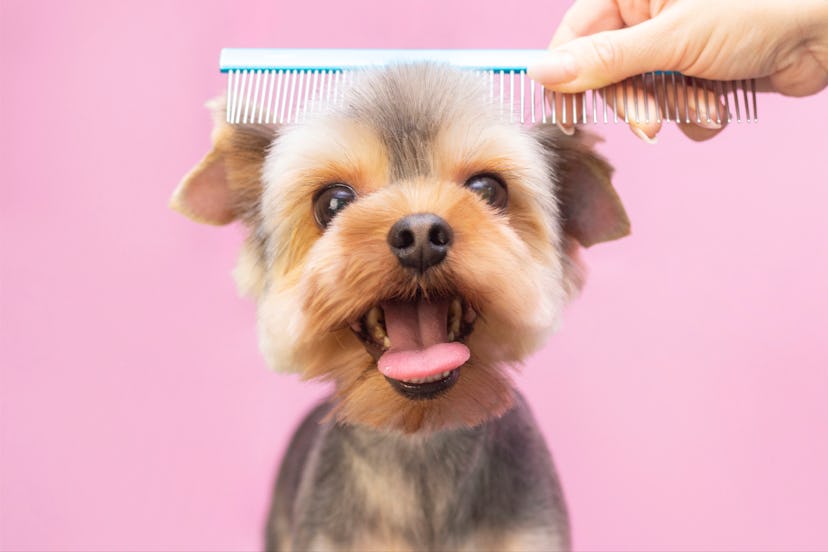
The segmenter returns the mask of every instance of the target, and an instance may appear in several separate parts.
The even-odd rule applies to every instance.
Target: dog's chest
[[[414,550],[437,549],[468,550],[545,550],[565,548],[566,532],[565,511],[555,497],[560,495],[543,444],[529,437],[518,413],[513,412],[502,419],[471,430],[453,431],[424,440],[350,427],[328,427],[323,431],[305,468],[296,503],[292,544],[294,550]]]
[[[480,484],[479,458],[486,444],[481,430],[469,431],[443,439],[425,441],[351,428],[330,428],[312,455],[297,498],[298,518],[297,536],[305,535],[320,545],[311,548],[329,548],[333,545],[348,548],[372,548],[371,543],[399,543],[398,549],[417,549],[466,533],[471,529],[474,497]]]

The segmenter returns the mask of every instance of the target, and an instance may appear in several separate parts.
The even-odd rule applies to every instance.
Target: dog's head
[[[181,182],[171,205],[197,221],[221,225],[239,219],[251,230],[235,274],[242,290],[257,300],[260,348],[271,367],[335,381],[337,397],[336,416],[342,421],[413,432],[476,424],[507,411],[514,398],[507,368],[527,358],[556,327],[565,301],[581,286],[576,249],[628,234],[628,219],[610,183],[611,169],[582,135],[566,136],[550,125],[527,129],[506,121],[477,76],[441,66],[424,64],[394,66],[361,74],[341,105],[298,125],[280,127],[223,124],[223,107],[217,103],[213,151]]]

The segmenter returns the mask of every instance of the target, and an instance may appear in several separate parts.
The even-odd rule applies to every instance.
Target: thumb
[[[582,92],[588,89],[597,88],[621,81],[628,77],[645,72],[659,70],[680,70],[671,66],[679,57],[675,52],[684,46],[676,43],[676,37],[666,32],[666,25],[651,19],[634,26],[622,29],[602,32],[572,40],[551,50],[545,59],[527,68],[529,77],[549,88],[566,93]]]

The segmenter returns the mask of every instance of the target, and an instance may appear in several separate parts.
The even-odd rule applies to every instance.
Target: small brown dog
[[[240,219],[250,230],[235,274],[241,290],[257,300],[260,346],[270,366],[334,381],[336,393],[307,417],[295,435],[280,469],[267,530],[268,550],[547,550],[569,548],[567,513],[551,459],[530,412],[513,387],[508,371],[540,346],[557,325],[563,305],[581,287],[577,248],[627,235],[630,224],[609,179],[611,170],[582,135],[566,136],[551,125],[523,128],[504,120],[476,76],[439,65],[415,64],[365,71],[346,92],[344,102],[303,123],[284,127],[225,124],[223,106],[217,102],[213,150],[187,175],[173,196],[172,206],[196,221],[219,225]]]

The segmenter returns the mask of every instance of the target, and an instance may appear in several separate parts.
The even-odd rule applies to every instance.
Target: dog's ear
[[[248,222],[254,218],[262,190],[261,173],[267,150],[277,134],[274,127],[262,125],[231,125],[225,122],[225,108],[223,100],[215,100],[207,105],[213,111],[214,127],[212,138],[213,148],[183,179],[175,191],[170,201],[170,207],[197,222],[216,225],[224,225],[238,219]]]
[[[619,197],[611,183],[612,166],[592,149],[598,138],[581,131],[572,136],[566,135],[552,125],[537,128],[538,140],[546,151],[549,167],[554,179],[562,220],[562,227],[567,237],[576,240],[583,248],[598,243],[618,239],[630,234],[630,223]]]

